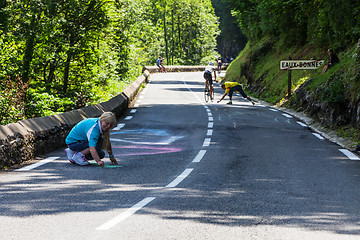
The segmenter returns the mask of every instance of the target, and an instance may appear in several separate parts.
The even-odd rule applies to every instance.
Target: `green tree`
[[[277,0],[248,0],[242,1],[232,0],[228,0],[232,7],[234,16],[238,19],[239,24],[242,30],[251,41],[255,41],[265,36],[268,36],[274,39],[280,39],[285,45],[300,45],[309,43],[342,48],[348,44],[357,42],[360,36],[360,26],[359,22],[360,2],[351,0],[342,0],[338,1],[322,0],[315,1],[305,0],[289,0],[285,1]]]
[[[8,18],[8,14],[5,8],[6,8],[7,4],[6,0],[0,0],[0,35],[6,30],[7,26]]]
[[[231,8],[229,3],[225,0],[212,0],[212,4],[214,7],[216,15],[219,16],[219,27],[221,32],[217,39],[217,48],[220,54],[224,57],[236,57],[239,53],[245,46],[247,41],[246,36],[242,32],[239,27],[235,17],[231,15]]]
[[[215,51],[216,47],[216,36],[219,34],[217,18],[214,12],[214,10],[209,0],[203,1],[198,0],[194,1],[186,0],[174,1],[176,0],[166,1],[166,6],[163,1],[157,0],[151,0],[151,6],[156,6],[152,9],[149,9],[150,17],[154,25],[163,32],[163,38],[160,39],[161,43],[160,48],[157,55],[155,56],[164,54],[169,62],[173,64],[197,64],[206,62],[210,55],[212,59],[216,55]]]
[[[11,95],[10,86],[26,86],[26,95],[20,95],[24,105],[13,106],[15,108],[20,107],[27,117],[37,117],[70,110],[92,104],[116,94],[121,91],[113,88],[127,83],[138,76],[143,65],[154,64],[157,57],[165,55],[168,64],[196,64],[203,63],[217,55],[215,51],[218,28],[217,18],[209,0],[165,0],[61,0],[56,1],[40,0],[0,0],[0,70],[0,81],[10,83],[0,86],[0,88],[10,94],[2,95],[3,102],[12,102],[13,105],[20,101],[9,101]],[[15,119],[8,115],[6,119]]]

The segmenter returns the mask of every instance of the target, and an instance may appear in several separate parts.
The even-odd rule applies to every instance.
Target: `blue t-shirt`
[[[156,61],[157,66],[158,65],[161,65],[161,59],[159,57]]]
[[[65,141],[67,145],[81,141],[88,141],[89,143],[89,147],[94,146],[92,147],[96,147],[96,145],[102,133],[101,126],[99,119],[100,118],[90,118],[83,120],[74,126],[73,128],[70,132]]]

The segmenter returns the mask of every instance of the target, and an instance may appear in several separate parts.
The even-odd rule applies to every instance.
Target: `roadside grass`
[[[125,81],[109,80],[108,84],[104,89],[104,86],[94,86],[93,89],[97,94],[96,96],[97,96],[96,102],[92,103],[94,104],[107,101],[116,96],[125,90],[127,86],[128,86],[136,79],[132,79],[132,80]]]
[[[288,60],[290,56],[294,60],[304,60],[313,59],[324,60],[326,64],[328,61],[327,49],[321,49],[316,46],[308,45],[302,47],[283,49],[270,39],[263,39],[256,43],[248,43],[244,49],[234,61],[229,66],[223,81],[234,81],[242,83],[248,93],[255,97],[273,104],[281,105],[287,101],[297,101],[296,96],[287,100],[288,76],[288,70],[280,70],[279,64],[281,60]],[[322,74],[323,66],[315,70],[291,70],[291,84],[292,93],[294,93],[306,82],[306,90],[313,93],[313,96],[320,101],[332,104],[340,103],[344,101],[355,103],[360,100],[360,73],[358,76],[356,71],[360,71],[360,63],[356,63],[357,56],[356,53],[357,49],[356,46],[352,46],[341,52],[335,52],[341,61],[326,72]],[[345,136],[360,144],[360,130],[350,125],[345,126],[332,127],[332,130],[336,130],[339,136]]]
[[[332,126],[331,129],[337,132],[337,136],[350,139],[350,140],[354,142],[358,145],[360,144],[360,130],[350,125],[346,125],[344,126],[339,126],[341,127],[336,126]]]

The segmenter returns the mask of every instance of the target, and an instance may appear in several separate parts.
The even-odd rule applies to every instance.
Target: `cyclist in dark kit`
[[[205,80],[205,85],[210,87],[210,96],[212,96],[213,90],[213,84],[212,73],[214,73],[215,80],[216,82],[217,78],[214,64],[213,62],[209,62],[208,66],[206,66],[205,70],[204,75],[203,75],[206,81]]]

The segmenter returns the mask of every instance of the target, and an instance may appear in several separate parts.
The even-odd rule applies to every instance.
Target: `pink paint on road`
[[[170,153],[179,152],[183,150],[179,148],[165,147],[146,146],[123,146],[119,147],[115,146],[111,148],[124,149],[139,149],[140,151],[131,153],[117,154],[115,155],[118,156],[125,156],[144,155],[150,155],[159,154]],[[141,151],[142,150],[151,150],[149,151]]]

